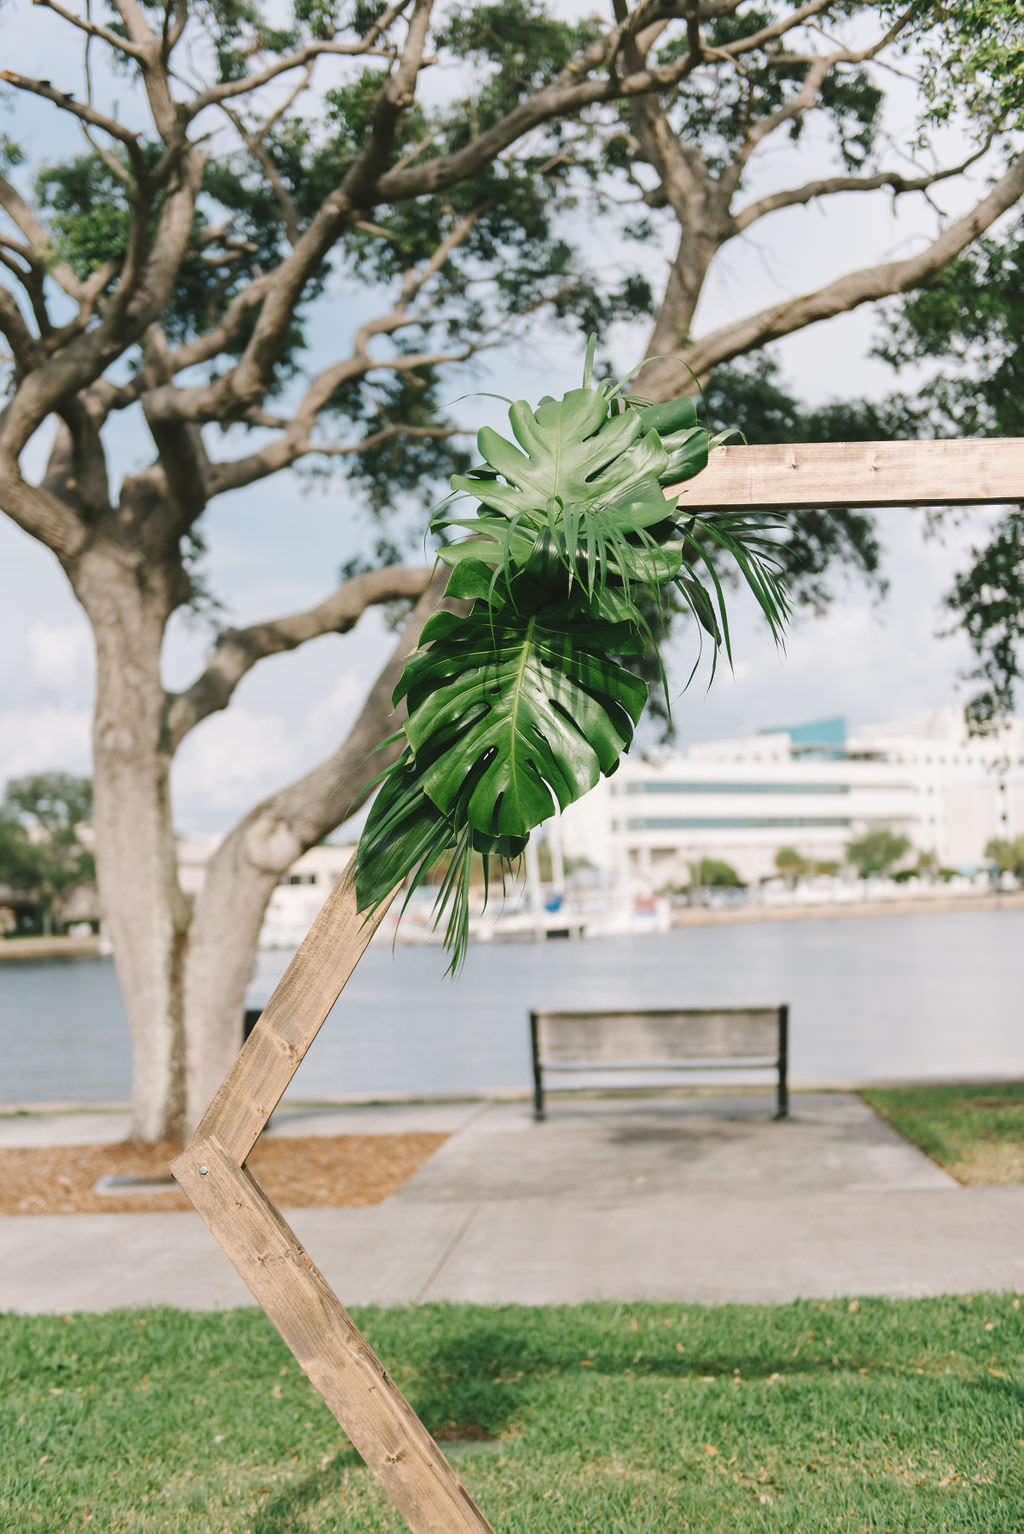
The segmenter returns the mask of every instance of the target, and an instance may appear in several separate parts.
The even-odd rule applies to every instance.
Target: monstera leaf
[[[697,423],[694,402],[686,398],[655,405],[625,396],[617,383],[591,384],[594,343],[591,339],[581,388],[537,406],[514,402],[509,411],[514,443],[485,427],[477,436],[483,464],[453,481],[453,497],[471,495],[478,505],[471,515],[454,515],[447,502],[430,526],[445,542],[438,557],[452,567],[446,594],[473,604],[465,617],[442,611],[429,622],[393,696],[407,707],[404,751],[383,778],[357,851],[355,873],[359,909],[375,908],[405,878],[414,886],[432,867],[447,863],[435,915],[447,914],[445,937],[455,971],[466,953],[473,854],[483,854],[486,881],[489,857],[516,858],[533,828],[614,771],[632,736],[647,696],[646,685],[623,664],[653,642],[639,595],[675,588],[717,650],[730,648],[722,573],[730,565],[752,591],[778,640],[787,611],[770,517],[754,512],[686,513],[665,497],[664,487],[700,472],[716,439]]]
[[[407,696],[409,711],[405,731],[415,758],[430,761],[419,778],[423,792],[442,813],[453,814],[459,805],[470,827],[484,834],[521,836],[593,787],[602,773],[611,773],[629,743],[647,697],[647,685],[609,656],[639,652],[641,645],[631,626],[581,622],[571,609],[542,618],[506,609],[496,616],[477,608],[465,619],[441,612],[423,633],[426,648],[409,665],[395,697]]]
[[[478,434],[477,443],[486,462],[503,478],[483,481],[462,476],[453,476],[452,487],[477,496],[483,504],[511,518],[533,519],[551,506],[588,505],[635,487],[639,496],[652,496],[657,514],[664,515],[664,500],[657,478],[667,467],[668,455],[656,431],[646,431],[640,411],[625,411],[609,419],[607,401],[598,390],[573,390],[560,401],[545,399],[534,413],[524,402],[514,402],[509,411],[510,424],[522,451],[485,426]]]

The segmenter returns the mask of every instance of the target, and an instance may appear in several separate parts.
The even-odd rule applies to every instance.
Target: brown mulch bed
[[[448,1137],[442,1134],[413,1132],[400,1134],[275,1137],[264,1139],[255,1147],[248,1164],[271,1200],[281,1208],[336,1207],[378,1204],[397,1190]],[[96,1182],[107,1175],[163,1179],[180,1146],[169,1144],[145,1147],[123,1142],[96,1145],[0,1148],[0,1214],[128,1212],[190,1209],[191,1205],[176,1184],[126,1192],[96,1193]]]

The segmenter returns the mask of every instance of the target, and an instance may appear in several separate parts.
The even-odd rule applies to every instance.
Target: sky
[[[734,672],[722,665],[709,692],[701,675],[681,694],[692,660],[688,636],[674,645],[670,669],[678,745],[841,713],[851,725],[912,717],[923,709],[966,700],[957,678],[971,660],[963,635],[935,638],[951,574],[993,513],[973,512],[941,542],[923,539],[923,512],[895,509],[878,513],[891,592],[881,604],[856,584],[846,585],[826,618],[798,620],[780,653],[748,604],[734,603]],[[220,833],[229,828],[258,799],[308,769],[341,740],[392,641],[378,615],[369,614],[349,636],[330,636],[259,665],[241,685],[229,710],[208,720],[188,739],[177,760],[173,781],[176,825],[182,833]],[[89,629],[53,556],[0,515],[0,788],[9,778],[46,768],[88,773],[93,667]],[[339,564],[355,551],[366,520],[341,481],[325,492],[281,475],[272,482],[221,498],[204,517],[207,581],[224,605],[224,621],[241,624],[308,607],[328,594]],[[862,264],[905,254],[935,233],[935,213],[920,199],[891,200],[850,196],[771,217],[719,259],[703,298],[695,334]],[[774,349],[789,385],[810,403],[856,394],[882,395],[897,384],[890,371],[867,355],[878,321],[866,309],[809,329]],[[472,387],[531,399],[571,387],[579,380],[580,350],[542,322],[489,373],[453,382],[453,397]],[[213,636],[209,623],[178,617],[168,637],[165,682],[184,687],[200,668]],[[0,130],[27,132],[40,155],[66,153],[50,108],[35,103]],[[31,30],[18,38],[16,67],[60,78],[36,9]],[[318,334],[345,336],[355,321],[352,294],[334,291],[318,317]],[[466,424],[505,426],[500,402],[477,398],[454,407]],[[617,330],[613,350],[625,370],[642,357],[645,326]],[[640,260],[657,277],[663,253],[611,245],[607,258],[618,267]],[[795,173],[791,154],[768,160],[762,185],[785,184]],[[19,14],[31,10],[18,0],[0,14],[0,30],[13,36]],[[971,190],[944,189],[939,200],[950,212],[962,207]],[[141,443],[129,437],[117,447],[125,463],[140,459]],[[813,151],[802,145],[800,175],[813,174]],[[33,444],[32,467],[41,465],[46,442]]]

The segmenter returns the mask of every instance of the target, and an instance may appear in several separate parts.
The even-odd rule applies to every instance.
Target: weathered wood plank
[[[887,506],[996,504],[1024,499],[1024,438],[731,446],[714,448],[708,467],[693,479],[667,490],[666,495],[678,495],[681,508],[770,507],[784,509]]]
[[[289,1227],[247,1170],[240,1168],[214,1137],[196,1137],[172,1166],[174,1175],[360,1454],[379,1479],[414,1534],[493,1534],[492,1528]]]
[[[238,1057],[222,1083],[196,1131],[196,1138],[215,1138],[240,1165],[246,1159],[390,905],[390,899],[369,918],[357,910],[354,884],[348,876],[335,886],[285,972]]]
[[[616,1069],[628,1069],[646,1062],[656,1062],[659,1068],[669,1067],[673,1062],[728,1061],[743,1057],[766,1057],[765,1063],[774,1064],[778,1054],[779,1016],[777,1006],[767,1008],[654,1010],[650,1011],[537,1012],[538,1056],[545,1067],[571,1064],[581,1070],[607,1064]]]

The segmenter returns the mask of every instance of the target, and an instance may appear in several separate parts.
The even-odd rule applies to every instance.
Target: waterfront
[[[1022,912],[1005,910],[714,925],[598,942],[475,946],[457,983],[445,978],[443,954],[437,948],[370,948],[294,1081],[289,1096],[304,1098],[526,1089],[530,1081],[527,1016],[529,1008],[791,1004],[791,1076],[795,1085],[891,1079],[1024,1075]],[[18,962],[0,971],[0,1103],[124,1101],[130,1090],[129,1031],[109,958]],[[264,1002],[288,959],[284,953],[263,952],[259,958],[249,1003]]]

